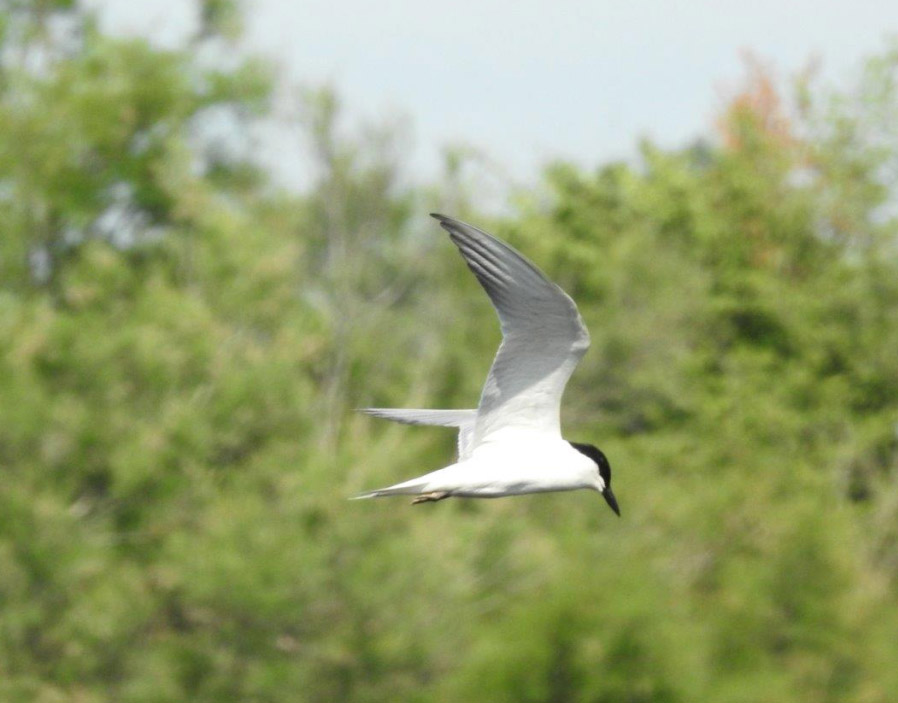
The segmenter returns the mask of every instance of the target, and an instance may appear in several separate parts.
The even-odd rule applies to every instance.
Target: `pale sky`
[[[246,0],[247,47],[276,61],[294,81],[310,85],[331,82],[345,101],[351,118],[375,120],[404,115],[412,131],[408,160],[414,171],[426,175],[436,170],[442,145],[463,142],[483,149],[518,180],[534,180],[541,164],[554,157],[569,158],[587,167],[632,154],[639,137],[648,137],[665,146],[679,146],[707,130],[727,91],[738,85],[744,74],[740,51],[748,49],[769,62],[782,75],[794,74],[815,56],[827,80],[843,82],[857,74],[862,58],[884,50],[886,37],[898,35],[898,0],[855,0],[849,3],[818,0],[693,0],[689,2],[642,0],[588,2],[581,0],[458,0],[440,3],[423,0]],[[104,26],[117,32],[175,36],[191,23],[191,3],[182,0],[92,0],[91,4],[104,7]],[[302,155],[285,136],[283,144],[272,143],[265,149],[271,159],[281,162],[288,179],[301,180]]]

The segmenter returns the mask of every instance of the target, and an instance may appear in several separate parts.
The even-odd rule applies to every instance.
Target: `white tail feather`
[[[473,432],[477,414],[477,409],[426,409],[364,408],[360,411],[372,416],[406,424],[451,427],[459,428],[458,445],[458,459],[464,459],[468,457],[472,448]]]
[[[395,495],[418,495],[424,490],[427,484],[424,477],[418,477],[401,483],[357,495],[352,499],[364,499]]]
[[[461,427],[474,421],[477,411],[473,409],[430,409],[364,408],[360,411],[376,417],[407,424],[416,425],[426,425],[450,427]]]

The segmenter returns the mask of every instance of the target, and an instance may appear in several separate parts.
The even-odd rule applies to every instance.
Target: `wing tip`
[[[455,219],[437,212],[429,213],[431,217],[438,221],[441,226],[448,231],[450,231],[450,227],[457,227],[461,224]]]

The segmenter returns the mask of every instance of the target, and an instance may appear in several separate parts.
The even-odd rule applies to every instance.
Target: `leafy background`
[[[178,50],[104,36],[89,13],[67,0],[8,0],[0,5],[0,699],[7,701],[630,701],[891,701],[898,682],[898,46],[873,55],[854,85],[835,90],[803,76],[783,81],[755,60],[703,139],[673,150],[642,143],[638,160],[584,168],[553,163],[535,185],[517,189],[503,215],[486,215],[478,201],[477,160],[463,150],[449,151],[438,183],[410,182],[402,170],[400,130],[384,124],[353,131],[333,89],[305,89],[297,100],[315,184],[303,193],[284,192],[252,158],[251,126],[271,116],[274,69],[258,61],[218,61],[239,37],[240,7],[226,0],[203,0],[201,30]],[[492,311],[450,244],[423,214],[434,208],[475,222],[519,246],[577,299],[595,341],[565,396],[567,434],[602,446],[611,460],[624,518],[617,520],[596,496],[578,493],[410,507],[399,501],[345,502],[351,494],[445,464],[454,440],[442,431],[381,425],[352,411],[365,405],[467,407],[474,402],[499,336]]]

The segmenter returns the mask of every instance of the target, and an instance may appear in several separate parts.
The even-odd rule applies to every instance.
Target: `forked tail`
[[[456,427],[460,428],[474,422],[477,410],[471,409],[416,409],[394,408],[364,408],[360,411],[372,416],[411,425],[425,425],[451,427]]]
[[[425,425],[457,428],[459,432],[457,444],[459,460],[469,457],[472,448],[477,410],[473,409],[427,409],[365,408],[360,410],[372,416],[412,425]]]
[[[477,411],[473,409],[428,409],[364,408],[360,411],[372,416],[411,425],[425,425],[457,428],[459,432],[458,441],[458,452],[459,460],[464,460],[470,453]],[[427,490],[427,479],[428,475],[383,488],[367,492],[354,497],[353,499],[363,499],[396,495],[418,495]]]
[[[351,498],[354,500],[382,497],[400,495],[419,495],[426,486],[426,481],[421,477],[387,487],[363,493]]]

